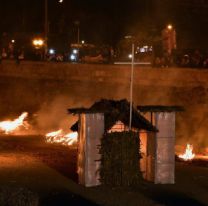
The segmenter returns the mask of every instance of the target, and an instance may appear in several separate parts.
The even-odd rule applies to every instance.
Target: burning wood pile
[[[60,130],[59,130],[52,132],[48,133],[45,135],[46,139],[46,142],[51,143],[60,143],[64,145],[72,145],[76,143],[77,141],[78,134],[77,132],[73,132],[65,134],[61,128]]]
[[[188,161],[194,159],[195,155],[192,151],[193,151],[193,146],[189,144],[187,144],[186,147],[184,154],[180,154],[179,157],[180,158],[186,161]]]
[[[5,134],[10,134],[16,132],[22,128],[28,129],[29,125],[25,119],[27,118],[28,114],[27,112],[23,112],[19,117],[13,120],[8,120],[0,122],[0,131]]]
[[[0,122],[0,134],[5,135],[20,135],[23,133],[27,135],[28,134],[32,131],[32,127],[29,123],[28,120],[28,116],[29,116],[28,112],[23,112],[20,116],[14,119],[9,119],[1,121]],[[67,146],[73,145],[77,143],[78,136],[78,132],[66,132],[62,129],[58,129],[58,130],[46,133],[44,136],[46,142],[48,143],[52,143],[64,145],[69,145]],[[190,144],[187,144],[184,152],[177,153],[178,158],[182,161],[190,161],[198,159],[203,160],[207,160],[208,162],[208,151],[202,154],[196,154],[192,151],[194,151],[194,146]]]
[[[205,152],[201,153],[197,153],[197,154],[193,152],[194,148],[193,145],[187,143],[184,153],[178,153],[177,156],[179,159],[179,160],[189,162],[204,161],[208,162],[208,152],[206,150],[208,149],[205,149]]]
[[[31,130],[32,130],[32,126],[29,124],[27,119],[28,117],[28,112],[23,112],[20,116],[15,119],[11,120],[5,120],[0,122],[0,133],[2,133],[4,135],[17,135],[21,134],[27,130],[28,134],[30,129]],[[65,132],[61,129],[59,129],[59,130],[47,133],[46,135],[45,133],[45,141],[48,143],[57,143],[63,145],[72,145],[76,143],[77,141],[78,133],[76,132],[71,132],[67,133]]]

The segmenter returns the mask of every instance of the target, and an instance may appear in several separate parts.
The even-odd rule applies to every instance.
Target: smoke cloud
[[[34,116],[36,123],[36,129],[38,132],[45,133],[61,129],[64,131],[69,132],[70,130],[71,125],[75,123],[77,121],[77,117],[71,114],[68,114],[67,109],[73,107],[77,106],[77,103],[72,100],[68,97],[64,96],[59,96],[54,98],[51,102],[47,102],[42,105],[41,108]]]

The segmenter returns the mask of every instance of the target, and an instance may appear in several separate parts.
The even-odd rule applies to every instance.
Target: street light
[[[170,54],[171,56],[173,49],[176,49],[176,32],[174,26],[170,24],[168,24],[162,31],[162,38],[163,50],[168,52],[169,56]]]
[[[80,30],[79,25],[80,27],[80,22],[79,21],[75,21],[74,23],[77,27],[77,44],[81,43],[80,42]]]
[[[45,20],[45,26],[44,24],[45,30],[44,28],[45,32],[44,30],[45,38],[45,42],[44,40],[45,44],[45,59],[46,59],[48,51],[48,35],[49,31],[48,16],[48,0],[45,0],[45,18],[44,22]],[[63,0],[61,0],[57,1],[61,4],[63,3]]]
[[[44,43],[43,39],[39,38],[35,39],[33,39],[32,43],[36,49],[40,49],[43,45]]]
[[[168,24],[167,27],[168,30],[172,30],[173,28],[174,27],[170,24]]]

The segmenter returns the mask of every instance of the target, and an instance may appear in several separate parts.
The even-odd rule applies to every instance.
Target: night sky
[[[145,4],[137,1],[131,0],[127,4],[122,1],[116,0],[107,0],[103,1],[91,0],[83,1],[85,0],[65,0],[62,4],[58,3],[58,0],[48,0],[49,22],[50,33],[64,32],[65,33],[73,33],[75,20],[80,22],[80,30],[81,38],[97,41],[111,41],[121,35],[125,32],[125,28],[136,22],[136,20],[141,14]],[[44,29],[44,0],[37,0],[33,1],[23,0],[14,0],[16,1],[7,0],[1,4],[0,11],[1,18],[0,22],[1,26],[1,32],[42,32]]]
[[[101,43],[115,45],[127,34],[138,35],[142,31],[152,32],[153,35],[158,35],[163,27],[168,23],[173,23],[177,30],[177,35],[180,41],[187,45],[191,42],[195,45],[199,44],[204,45],[204,43],[201,39],[206,38],[208,31],[205,26],[203,32],[199,31],[207,21],[208,14],[202,15],[201,8],[194,8],[190,9],[190,5],[184,7],[176,3],[179,1],[155,0],[148,0],[144,1],[138,0],[130,0],[126,1],[116,0],[107,0],[103,1],[93,0],[66,0],[61,4],[56,0],[48,0],[49,22],[49,28],[51,37],[58,36],[69,42],[75,42],[77,38],[77,28],[74,22],[78,21],[80,30],[80,38],[91,43]],[[22,33],[44,33],[44,0],[9,0],[5,1],[1,0],[0,13],[0,33],[4,32],[13,33],[17,32]]]

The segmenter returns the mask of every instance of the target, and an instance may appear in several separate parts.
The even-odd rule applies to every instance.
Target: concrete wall
[[[0,65],[0,117],[7,116],[24,111],[28,111],[34,113],[41,109],[42,106],[49,104],[59,97],[64,97],[66,101],[63,107],[63,111],[70,107],[90,106],[95,101],[101,98],[120,99],[125,98],[129,99],[130,77],[131,65],[108,65],[86,64],[53,63],[35,62],[22,62],[18,65],[13,61],[3,61]],[[206,136],[207,131],[206,126],[208,122],[208,109],[207,105],[208,101],[208,70],[180,68],[153,68],[135,65],[134,76],[134,88],[133,95],[134,105],[156,104],[165,105],[182,105],[187,110],[183,113],[178,113],[176,117],[176,139],[177,143],[195,142],[202,146],[206,146],[208,142]]]

